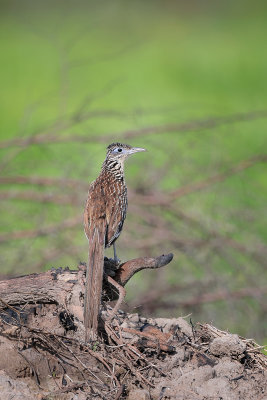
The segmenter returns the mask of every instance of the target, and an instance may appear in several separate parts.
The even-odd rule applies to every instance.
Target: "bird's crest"
[[[117,142],[115,143],[110,144],[107,148],[107,150],[110,150],[114,148],[119,147],[123,148],[130,149],[133,147],[127,144],[124,144]]]

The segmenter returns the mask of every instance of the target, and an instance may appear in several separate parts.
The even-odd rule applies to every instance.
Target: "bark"
[[[9,279],[0,282],[0,307],[4,308],[8,305],[13,306],[28,304],[59,304],[80,305],[81,301],[81,296],[84,292],[85,276],[86,265],[80,264],[77,270],[64,269],[60,268],[37,274],[33,274]],[[110,276],[123,287],[135,273],[143,269],[152,269],[159,268],[168,264],[173,258],[173,254],[169,254],[153,258],[144,257],[131,260],[116,266],[112,260],[105,258],[105,274]],[[117,293],[110,285],[105,276],[104,278],[103,285],[103,291],[108,294],[108,300],[117,300]]]

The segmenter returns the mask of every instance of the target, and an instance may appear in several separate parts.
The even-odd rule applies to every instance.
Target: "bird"
[[[121,233],[126,215],[128,202],[127,199],[127,187],[125,182],[124,169],[124,161],[131,155],[140,152],[146,151],[146,149],[138,147],[133,147],[129,145],[120,143],[112,143],[107,148],[106,157],[104,161],[98,178],[90,184],[84,212],[84,228],[89,244],[89,257],[86,274],[84,309],[85,341],[97,340],[98,320],[101,301],[104,261],[104,249],[113,246],[114,254],[114,260],[118,265],[119,261],[116,251],[115,243]]]

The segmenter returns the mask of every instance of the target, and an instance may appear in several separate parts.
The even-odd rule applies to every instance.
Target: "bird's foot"
[[[118,258],[116,256],[113,260],[116,266],[118,266],[121,262],[122,261]]]
[[[105,258],[106,262],[107,262],[111,264],[116,267],[120,265],[121,261],[120,259],[116,258]]]

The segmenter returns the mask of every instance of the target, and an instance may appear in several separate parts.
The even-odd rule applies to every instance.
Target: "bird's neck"
[[[105,159],[104,163],[103,163],[101,172],[107,172],[113,174],[116,179],[124,180],[124,160]]]

